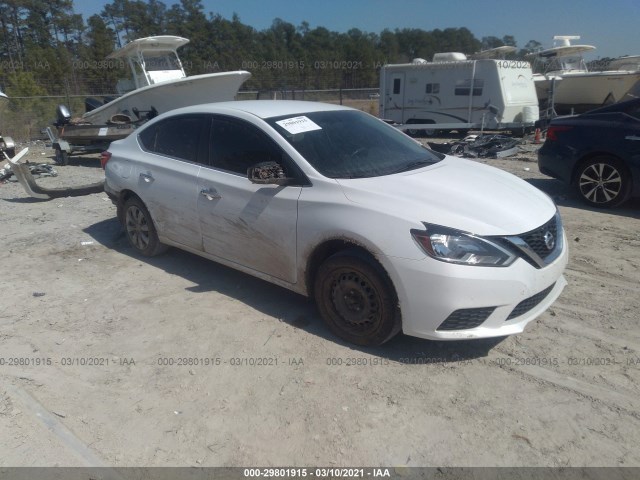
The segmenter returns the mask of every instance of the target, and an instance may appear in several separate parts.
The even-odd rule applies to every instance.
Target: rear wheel
[[[610,156],[600,156],[587,161],[578,168],[575,179],[575,188],[581,200],[593,206],[608,208],[618,206],[628,199],[631,189],[631,183],[627,170],[619,160]]]
[[[314,295],[319,310],[328,328],[337,336],[351,343],[367,346],[379,345],[389,340],[399,332],[401,327],[400,314],[395,293],[390,281],[380,266],[355,249],[335,254],[326,260],[321,266],[316,277]]]
[[[434,129],[407,129],[406,132],[409,136],[414,137],[423,136],[428,137],[433,136],[438,132]],[[407,122],[407,124],[435,124],[434,120],[418,119],[412,119]]]
[[[123,210],[123,224],[127,238],[131,246],[140,254],[151,257],[159,254],[165,251],[168,247],[159,241],[156,229],[153,223],[151,216],[142,201],[136,197],[132,197],[126,201]]]
[[[418,136],[428,137],[435,136],[437,132],[436,130],[432,129],[407,129],[406,131],[409,136],[414,137],[420,137]]]

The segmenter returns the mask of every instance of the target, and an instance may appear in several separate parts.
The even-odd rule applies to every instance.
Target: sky
[[[206,13],[212,12],[229,19],[237,12],[242,22],[260,30],[268,28],[274,19],[278,17],[297,26],[306,20],[311,28],[324,27],[332,31],[345,32],[354,27],[367,32],[379,33],[385,29],[419,28],[426,30],[466,27],[479,39],[485,36],[513,35],[521,48],[530,40],[537,40],[545,47],[553,46],[553,35],[580,35],[582,39],[571,43],[594,45],[598,49],[584,56],[588,60],[626,55],[640,54],[640,0],[419,0],[202,0]],[[86,18],[101,11],[106,2],[98,0],[75,0],[75,10]],[[179,2],[172,0],[162,0],[167,6]]]

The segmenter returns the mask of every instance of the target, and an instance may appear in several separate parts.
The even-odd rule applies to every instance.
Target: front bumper
[[[569,258],[565,233],[562,252],[554,262],[538,270],[523,259],[518,259],[508,267],[483,267],[456,265],[438,261],[427,257],[421,260],[413,260],[397,258],[386,258],[382,261],[396,288],[402,315],[402,327],[405,334],[422,338],[438,340],[456,340],[505,336],[522,332],[527,324],[544,312],[558,297],[567,283],[562,274]],[[479,325],[472,328],[449,330],[439,327],[455,312],[466,309],[472,310],[483,309],[482,314],[489,314]]]

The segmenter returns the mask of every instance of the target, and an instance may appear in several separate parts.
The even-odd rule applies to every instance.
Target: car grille
[[[492,237],[495,241],[505,248],[517,254],[526,261],[536,268],[540,269],[551,263],[560,256],[564,248],[563,241],[563,233],[562,222],[558,213],[554,217],[541,226],[528,232],[512,236],[498,237]],[[549,239],[552,243],[549,249],[544,237],[550,235]]]
[[[555,283],[550,286],[537,294],[530,297],[524,300],[518,304],[507,318],[506,321],[508,321],[518,317],[526,313],[532,309],[544,300],[554,287]]]
[[[530,232],[520,235],[520,236],[529,246],[534,252],[544,260],[554,251],[554,248],[548,249],[543,236],[548,232],[552,234],[554,239],[557,239],[557,228],[556,219],[555,217],[540,227]]]
[[[480,325],[492,314],[496,307],[487,307],[483,308],[460,309],[453,312],[436,330],[440,331],[464,330],[474,328]]]

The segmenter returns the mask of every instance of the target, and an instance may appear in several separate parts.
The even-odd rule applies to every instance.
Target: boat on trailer
[[[130,67],[131,78],[119,80],[116,86],[118,96],[106,102],[91,98],[85,100],[86,113],[79,119],[73,119],[68,109],[62,105],[57,108],[56,135],[50,127],[46,129],[55,151],[57,164],[67,165],[70,155],[104,151],[111,142],[128,136],[136,127],[159,114],[178,108],[199,104],[234,100],[241,85],[252,75],[242,70],[187,76],[176,50],[188,43],[188,38],[166,35],[137,39],[106,57],[123,61]]]
[[[581,113],[606,104],[619,102],[625,95],[640,79],[640,73],[637,69],[627,70],[618,68],[604,71],[589,71],[583,56],[584,53],[593,51],[597,47],[590,45],[572,45],[571,40],[579,40],[581,36],[554,36],[554,47],[529,54],[527,58],[533,62],[534,81],[538,98],[542,106],[552,108],[558,113]]]
[[[178,55],[177,50],[189,42],[187,38],[165,35],[142,38],[134,40],[107,57],[109,59],[118,59],[127,63],[131,71],[131,78],[118,81],[116,89],[120,96],[85,113],[82,117],[84,121],[96,124],[105,124],[115,115],[123,114],[132,116],[135,111],[149,111],[153,108],[159,113],[179,108],[198,104],[233,100],[240,86],[252,75],[243,70],[187,76]]]

